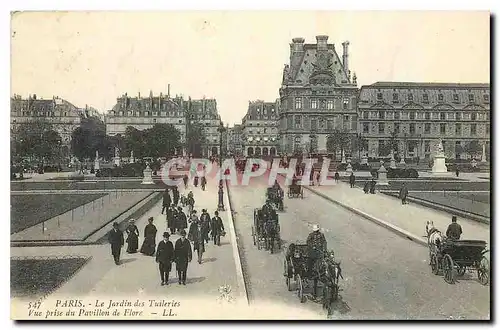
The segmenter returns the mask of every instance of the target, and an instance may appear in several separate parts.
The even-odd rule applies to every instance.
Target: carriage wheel
[[[254,247],[256,245],[256,241],[255,230],[253,226],[251,227],[252,235],[253,243]]]
[[[261,246],[262,243],[261,238],[258,234],[256,239],[257,241],[257,245],[256,243],[258,250],[261,250],[262,247]]]
[[[338,284],[334,284],[332,290],[333,290],[332,295],[332,297],[333,301],[337,301],[338,300],[338,296],[339,290]]]
[[[292,291],[291,278],[291,274],[289,262],[286,258],[284,261],[284,274],[288,291]]]
[[[305,298],[303,290],[303,282],[301,277],[299,273],[296,278],[297,284],[297,291],[300,302],[303,303],[305,302]]]
[[[480,262],[478,269],[477,268],[478,278],[479,282],[483,285],[487,285],[489,282],[490,275],[489,262],[487,258],[483,257]]]
[[[443,259],[443,269],[444,277],[445,281],[449,284],[453,284],[455,282],[453,261],[450,255],[446,254]]]
[[[434,275],[438,275],[439,273],[439,266],[437,256],[434,254],[433,254],[430,259],[430,263],[432,272]]]
[[[464,275],[466,271],[466,267],[464,266],[458,266],[457,271],[457,275],[460,276],[464,276]]]

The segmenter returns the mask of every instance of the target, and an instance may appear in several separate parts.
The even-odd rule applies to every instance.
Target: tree
[[[52,129],[52,126],[49,122],[42,118],[36,118],[34,120],[21,124],[11,133],[15,141],[10,142],[13,147],[15,156],[23,157],[27,157],[43,163],[47,161],[55,161],[60,154],[61,144],[61,138],[58,132]]]
[[[71,150],[74,156],[76,156],[81,162],[85,159],[94,159],[96,151],[99,151],[100,156],[109,156],[109,146],[108,139],[105,132],[105,125],[98,118],[91,117],[87,118],[81,118],[80,127],[76,128],[72,133],[71,138]]]
[[[177,148],[181,145],[180,140],[180,132],[171,124],[155,124],[153,128],[149,129],[144,132],[145,140],[145,149],[150,157],[158,157],[173,156]]]
[[[203,131],[203,128],[201,124],[193,120],[188,126],[186,137],[186,147],[189,154],[193,154],[194,157],[202,157],[202,151],[201,146],[206,144],[206,137]]]
[[[128,155],[133,151],[135,157],[140,158],[148,156],[146,149],[146,131],[141,131],[132,126],[127,126],[125,132],[122,143],[116,139],[114,146],[118,147],[122,151],[121,154]]]
[[[345,152],[349,144],[350,140],[350,136],[348,132],[344,129],[340,130],[336,129],[327,137],[327,141],[326,145],[328,152],[333,152],[334,156],[334,159],[336,159],[336,154],[338,149],[340,149],[341,153]]]
[[[478,141],[474,140],[466,144],[465,149],[464,151],[473,158],[474,158],[477,154],[482,152],[482,147],[479,143]]]
[[[397,134],[396,131],[392,131],[390,135],[389,142],[389,146],[390,148],[395,154],[398,153],[399,149],[399,142],[397,138]]]
[[[366,139],[359,135],[355,135],[357,136],[352,136],[351,141],[351,151],[354,153],[358,152],[358,157],[361,158],[361,151],[367,150],[368,148],[368,142]]]

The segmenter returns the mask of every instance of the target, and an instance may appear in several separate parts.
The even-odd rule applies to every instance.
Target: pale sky
[[[218,109],[223,121],[230,124],[239,123],[247,110],[249,100],[261,99],[273,102],[279,95],[283,68],[289,59],[289,45],[293,37],[304,37],[307,43],[316,43],[315,35],[329,35],[329,43],[335,43],[337,52],[342,56],[342,41],[349,40],[349,67],[357,74],[359,86],[381,81],[490,83],[490,17],[488,12],[408,12],[276,11],[240,12],[121,12],[17,13],[12,20],[11,94],[36,94],[44,98],[61,97],[80,107],[88,104],[103,112],[111,109],[118,97],[126,92],[131,96],[163,93],[167,93],[167,85],[171,84],[171,95],[180,94],[194,98],[213,97],[217,99]]]

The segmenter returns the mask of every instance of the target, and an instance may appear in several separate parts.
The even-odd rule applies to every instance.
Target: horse
[[[264,223],[264,231],[266,243],[266,247],[270,249],[271,254],[274,253],[274,248],[275,240],[280,238],[278,237],[279,229],[279,224],[276,216],[270,216]]]
[[[340,262],[336,262],[334,256],[334,252],[330,250],[327,254],[325,258],[321,261],[319,269],[319,279],[315,279],[314,288],[316,296],[317,285],[317,281],[320,280],[323,284],[323,296],[322,303],[324,308],[328,309],[328,313],[331,314],[331,307],[333,302],[337,300],[339,290],[338,286],[339,278],[343,279],[342,272],[340,265]]]
[[[436,252],[436,250],[445,239],[441,232],[435,227],[433,221],[427,221],[426,224],[426,235],[428,239],[429,255],[429,264],[431,261],[431,255]]]

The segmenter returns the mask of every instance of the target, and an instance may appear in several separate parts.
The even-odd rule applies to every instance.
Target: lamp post
[[[311,134],[309,136],[310,139],[309,144],[309,156],[310,158],[313,152],[313,140],[314,136],[315,135]]]
[[[219,155],[220,178],[219,182],[218,201],[218,211],[224,211],[225,209],[223,199],[223,193],[224,195],[223,189],[223,185],[222,174],[223,176],[222,169],[222,146],[223,134],[225,130],[225,128],[222,122],[222,120],[217,130],[220,134]]]

